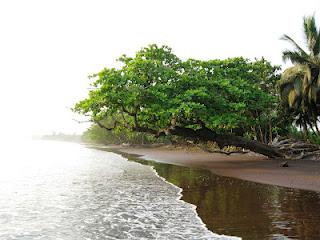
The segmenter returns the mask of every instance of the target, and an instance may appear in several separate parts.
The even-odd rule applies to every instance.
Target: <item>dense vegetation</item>
[[[285,50],[283,53],[283,60],[290,60],[295,66],[288,68],[283,74],[279,86],[280,93],[283,106],[287,111],[287,115],[294,117],[295,123],[303,129],[305,140],[311,137],[307,135],[310,129],[316,136],[320,134],[319,128],[318,128],[320,108],[320,30],[316,25],[314,16],[304,17],[303,24],[304,36],[307,50],[306,51],[301,47],[290,37],[284,34],[283,39],[287,41],[293,45],[294,50]]]
[[[118,69],[106,69],[92,76],[94,90],[90,91],[88,98],[79,102],[75,107],[75,111],[84,114],[90,115],[92,121],[101,127],[108,130],[125,129],[132,131],[149,133],[157,136],[173,134],[196,141],[213,140],[222,146],[227,145],[236,145],[248,148],[266,148],[262,146],[243,138],[233,138],[234,135],[243,136],[256,139],[264,142],[270,141],[276,131],[282,129],[278,125],[277,99],[274,89],[279,76],[278,72],[279,67],[273,66],[267,61],[263,59],[252,62],[243,58],[203,61],[191,59],[183,61],[176,56],[168,46],[162,46],[151,45],[138,51],[134,59],[123,55],[119,60],[123,65]],[[268,148],[260,151],[270,151]],[[110,124],[103,124],[106,120]]]
[[[315,26],[314,17],[304,18],[304,26],[310,55],[303,51],[289,36],[285,35],[284,39],[294,44],[296,51],[283,51],[284,59],[290,59],[295,65],[280,76],[280,67],[273,65],[265,59],[257,59],[253,61],[240,57],[223,60],[214,60],[204,61],[192,59],[184,60],[179,59],[168,46],[150,45],[138,51],[134,57],[123,56],[118,59],[121,63],[121,68],[105,68],[101,72],[92,75],[94,89],[90,91],[89,96],[75,105],[74,111],[89,116],[91,121],[96,124],[85,134],[88,136],[99,135],[98,129],[102,128],[108,131],[114,130],[113,135],[109,135],[116,142],[127,141],[138,136],[153,141],[159,137],[172,135],[195,142],[214,141],[221,147],[232,145],[252,150],[270,157],[284,157],[278,151],[266,144],[271,142],[275,136],[286,135],[292,127],[292,123],[297,123],[303,127],[307,136],[308,129],[317,129],[318,114],[319,84],[319,65],[320,35]],[[277,83],[281,98],[277,94]],[[124,134],[121,140],[120,133]]]
[[[163,138],[156,138],[154,135],[145,133],[129,131],[131,130],[124,128],[119,128],[112,131],[102,128],[98,124],[93,124],[88,130],[83,133],[82,137],[82,141],[89,143],[107,144],[108,145],[115,144],[119,145],[120,144],[141,145],[143,144],[166,143],[171,143],[171,139],[169,137]]]

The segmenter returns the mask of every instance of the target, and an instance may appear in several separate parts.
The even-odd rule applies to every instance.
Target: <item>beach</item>
[[[148,147],[143,147],[113,146],[112,149],[121,153],[134,155],[146,160],[151,160],[159,162],[182,166],[209,170],[215,174],[223,176],[231,177],[254,182],[279,186],[320,192],[320,161],[298,160],[288,160],[289,167],[279,167],[282,161],[267,158],[261,155],[250,152],[245,154],[239,153],[228,155],[220,153],[212,153],[206,152],[200,149],[168,146]]]

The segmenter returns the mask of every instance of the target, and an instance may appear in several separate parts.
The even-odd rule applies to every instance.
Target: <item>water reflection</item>
[[[221,234],[241,236],[244,239],[284,239],[288,238],[293,239],[320,239],[320,193],[254,183],[237,179],[217,176],[208,171],[142,160],[131,157],[132,160],[148,165],[152,165],[160,175],[170,182],[184,189],[182,199],[197,206],[197,211],[199,215],[208,228],[214,232]]]

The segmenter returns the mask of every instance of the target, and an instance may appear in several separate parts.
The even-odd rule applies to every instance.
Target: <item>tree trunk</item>
[[[308,135],[308,129],[306,121],[303,119],[303,130],[304,140],[307,141],[308,141],[309,136]]]
[[[259,129],[260,137],[260,142],[263,142],[264,144],[264,139],[262,130],[260,125],[258,125]]]
[[[275,148],[266,144],[257,141],[245,139],[246,138],[231,135],[223,134],[218,134],[211,130],[205,127],[201,129],[195,130],[189,128],[185,128],[176,126],[166,130],[166,134],[171,134],[190,139],[204,141],[212,141],[216,142],[219,146],[221,148],[228,145],[233,146],[244,148],[271,158],[284,158],[284,156]]]
[[[254,139],[257,140],[258,139],[257,136],[256,128],[254,127],[252,127],[252,130],[254,134]]]
[[[249,140],[245,138],[232,135],[228,134],[219,134],[208,128],[203,124],[201,124],[203,128],[195,130],[190,128],[176,126],[172,126],[168,128],[160,130],[156,130],[144,127],[138,125],[130,130],[138,132],[143,132],[148,133],[154,135],[158,137],[162,135],[173,135],[182,137],[186,139],[194,140],[199,141],[205,141],[203,142],[211,141],[216,142],[221,149],[225,146],[232,146],[244,148],[252,151],[266,156],[270,158],[284,158],[286,157],[275,148],[267,144],[263,143],[253,140]]]
[[[272,128],[272,124],[270,120],[269,123],[269,143],[271,144],[273,140]]]

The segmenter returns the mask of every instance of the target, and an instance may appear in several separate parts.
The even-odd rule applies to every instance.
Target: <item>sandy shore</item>
[[[285,168],[279,166],[280,162],[276,160],[270,160],[263,156],[254,153],[225,155],[220,153],[210,153],[195,149],[189,150],[183,148],[163,147],[148,148],[138,147],[116,147],[116,150],[125,153],[139,155],[142,159],[152,160],[177,165],[198,168],[207,169],[218,175],[233,177],[245,180],[262,183],[294,188],[317,191],[320,192],[320,161],[315,161],[297,160],[289,162],[289,167]]]

